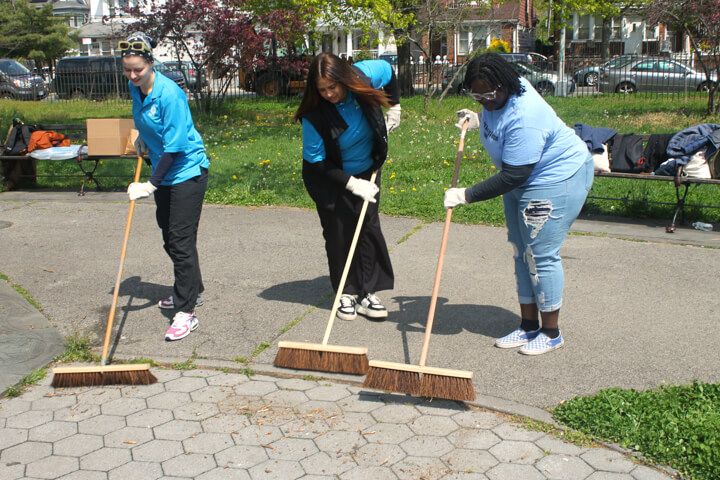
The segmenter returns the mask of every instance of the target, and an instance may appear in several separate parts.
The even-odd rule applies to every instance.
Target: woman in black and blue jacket
[[[382,60],[358,62],[353,65],[333,54],[321,53],[311,64],[303,100],[295,115],[296,120],[302,121],[303,133],[303,179],[309,194],[316,204],[323,231],[332,286],[337,291],[364,200],[369,203],[354,259],[349,271],[337,315],[340,319],[353,320],[358,312],[370,318],[378,319],[387,317],[387,311],[375,294],[379,291],[393,289],[394,275],[386,243],[380,227],[378,205],[382,166],[387,156],[387,136],[400,122],[399,92],[396,77],[390,64]],[[375,170],[377,175],[374,183],[369,181]],[[382,106],[390,107],[384,115]]]

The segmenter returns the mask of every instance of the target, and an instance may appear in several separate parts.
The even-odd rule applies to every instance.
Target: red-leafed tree
[[[306,65],[295,53],[303,41],[304,24],[297,12],[286,10],[266,10],[259,14],[253,13],[250,5],[243,1],[238,0],[222,4],[214,0],[170,0],[160,3],[150,0],[146,0],[128,12],[138,21],[127,26],[126,33],[137,30],[146,32],[157,39],[171,44],[177,58],[189,58],[199,79],[204,70],[217,80],[203,84],[196,82],[195,101],[199,111],[210,112],[221,105],[230,87],[238,83],[241,88],[256,86],[258,72],[276,71],[283,75],[298,75]]]
[[[707,111],[709,115],[720,110],[720,102],[715,103],[715,95],[718,90],[718,81],[720,77],[720,0],[655,0],[648,5],[647,16],[650,23],[654,24],[663,23],[673,29],[681,31],[689,38],[697,63],[706,76],[709,94]]]

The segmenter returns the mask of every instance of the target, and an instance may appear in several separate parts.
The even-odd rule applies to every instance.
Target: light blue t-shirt
[[[501,162],[515,166],[536,164],[530,177],[523,186],[552,184],[565,180],[573,175],[586,161],[589,155],[587,147],[571,128],[566,125],[527,80],[521,76],[520,80],[526,91],[522,96],[511,95],[503,108],[493,111],[482,110],[480,136],[483,144],[496,168],[501,169]]]
[[[201,167],[208,168],[209,164],[202,139],[195,128],[185,93],[171,80],[156,70],[153,88],[149,95],[142,101],[140,95],[140,90],[129,82],[133,104],[132,109],[135,127],[148,148],[150,158],[154,170],[163,152],[177,153],[174,162],[162,181],[162,185],[178,184],[201,174]]]
[[[343,170],[349,174],[354,175],[368,170],[373,164],[371,155],[374,144],[373,132],[353,94],[348,90],[346,101],[334,104],[338,111],[347,124],[349,128],[338,137],[343,163]],[[302,122],[303,134],[303,158],[310,163],[322,162],[326,157],[325,145],[321,137],[311,123],[303,118]],[[370,60],[353,64],[370,78],[373,87],[377,89],[387,85],[391,79],[392,71],[391,65],[383,60]]]

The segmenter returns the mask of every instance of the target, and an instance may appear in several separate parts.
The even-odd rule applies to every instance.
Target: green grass
[[[709,384],[696,381],[691,385],[677,386],[662,386],[656,390],[641,391],[614,389],[601,390],[597,395],[576,398],[553,409],[553,416],[562,423],[592,436],[618,443],[623,447],[638,451],[650,461],[671,466],[692,480],[708,480],[720,478],[720,384]]]
[[[291,120],[299,99],[279,101],[252,101],[233,99],[226,102],[222,113],[214,115],[195,115],[195,122],[204,139],[211,161],[209,185],[206,199],[207,203],[250,206],[277,205],[313,208],[302,182],[301,126]],[[445,214],[442,204],[443,191],[450,186],[457,150],[458,132],[454,125],[455,110],[475,106],[465,97],[449,97],[441,104],[425,108],[422,97],[403,98],[403,123],[390,137],[388,162],[384,168],[381,211],[387,215],[410,216],[427,221],[443,221]],[[604,97],[547,98],[566,124],[585,123],[596,127],[607,126],[624,133],[632,132],[641,134],[674,132],[696,124],[719,121],[705,116],[706,100],[700,95],[687,102],[676,99],[637,97],[620,99]],[[675,189],[671,182],[643,182],[621,179],[596,178],[592,196],[670,203],[669,205],[597,200],[587,200],[586,213],[616,215],[625,217],[670,219],[674,211]],[[130,102],[22,102],[3,100],[0,104],[0,118],[21,117],[28,123],[50,122],[75,123],[90,117],[131,117]],[[491,175],[494,171],[476,133],[472,132],[466,140],[459,181],[459,186],[469,186]],[[453,218],[457,223],[503,225],[502,202],[499,198],[455,210]],[[106,189],[123,190],[131,179],[134,162],[107,159],[98,169],[99,175],[120,175],[122,178],[99,178]],[[720,191],[713,185],[693,185],[688,204],[720,205]],[[38,162],[41,173],[77,174],[77,166],[72,162]],[[687,207],[686,219],[718,222],[718,211],[714,209]],[[40,188],[79,189],[80,179],[42,178]],[[148,178],[149,168],[144,166],[143,177]]]
[[[11,398],[16,397],[21,395],[27,387],[36,384],[43,379],[46,375],[46,369],[39,369],[32,372],[21,380],[18,384],[9,387],[6,391],[6,396]]]

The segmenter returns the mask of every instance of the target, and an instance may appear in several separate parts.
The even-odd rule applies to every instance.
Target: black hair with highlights
[[[499,55],[494,53],[485,53],[472,60],[468,65],[463,82],[463,86],[470,91],[472,83],[479,79],[484,80],[491,85],[500,89],[510,94],[515,94],[519,96],[525,93],[525,88],[520,82],[520,76],[513,66]]]

